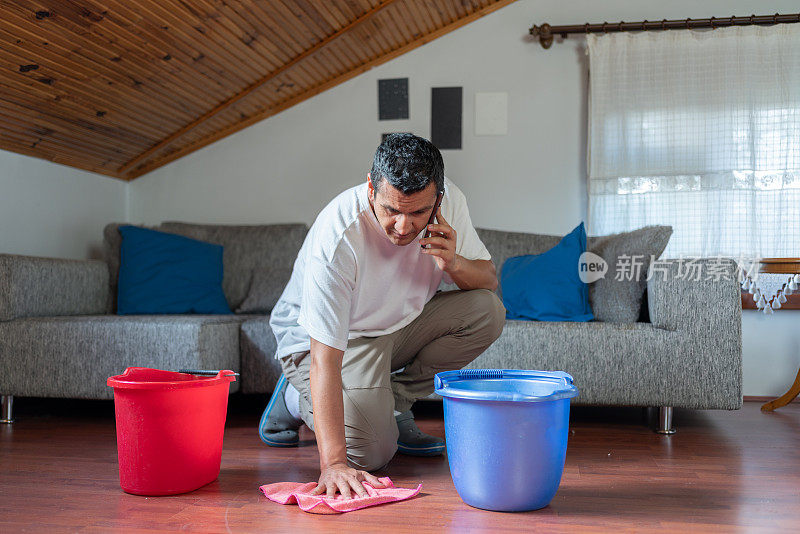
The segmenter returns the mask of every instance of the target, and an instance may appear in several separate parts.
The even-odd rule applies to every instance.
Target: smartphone
[[[433,210],[429,219],[426,225],[426,229],[422,239],[430,237],[431,233],[428,229],[428,225],[429,226],[434,223],[435,216],[440,206],[443,199],[444,191],[439,191]],[[421,248],[425,248],[425,246],[421,244]]]

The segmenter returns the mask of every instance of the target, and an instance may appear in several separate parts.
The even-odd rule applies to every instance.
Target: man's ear
[[[374,202],[375,198],[375,193],[371,179],[371,173],[369,172],[367,173],[368,193],[368,197],[371,202]]]

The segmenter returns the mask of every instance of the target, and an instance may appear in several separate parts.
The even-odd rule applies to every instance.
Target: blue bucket
[[[563,372],[515,370],[478,370],[442,371],[435,376],[435,391],[444,398],[444,414],[447,452],[452,479],[459,495],[466,504],[477,508],[498,511],[528,511],[548,506],[559,486],[564,466],[568,435],[570,399],[579,395],[571,376]]]

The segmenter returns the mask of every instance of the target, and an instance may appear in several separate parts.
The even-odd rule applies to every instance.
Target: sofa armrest
[[[739,409],[742,405],[742,383],[741,288],[738,282],[736,261],[728,258],[706,258],[694,260],[691,264],[688,260],[659,260],[648,282],[648,303],[651,321],[655,327],[671,331],[683,341],[672,349],[672,357],[661,371],[667,381],[672,381],[670,397],[683,400],[675,405],[731,409]],[[680,381],[673,381],[679,375]]]
[[[733,334],[737,339],[741,340],[741,289],[737,276],[737,264],[732,258],[704,258],[691,260],[657,260],[647,284],[650,320],[656,327],[672,330],[679,330],[700,333],[707,337],[707,341],[712,342],[715,335],[729,336]]]
[[[106,313],[110,290],[108,270],[104,262],[96,260],[69,260],[5,254],[0,254],[0,321],[7,321],[24,317],[101,314]]]

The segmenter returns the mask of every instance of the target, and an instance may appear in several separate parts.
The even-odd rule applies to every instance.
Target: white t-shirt
[[[277,340],[276,359],[297,352],[310,350],[310,337],[339,350],[346,350],[348,340],[360,337],[375,337],[395,332],[413,321],[436,292],[441,282],[452,283],[451,278],[438,268],[433,257],[422,253],[419,243],[424,231],[406,246],[395,245],[384,232],[368,202],[368,185],[364,182],[339,194],[320,212],[308,233],[295,261],[292,276],[272,312],[269,323]],[[472,226],[464,193],[445,177],[445,191],[441,206],[443,217],[456,231],[457,240],[456,253],[467,259],[489,260],[491,257]]]

